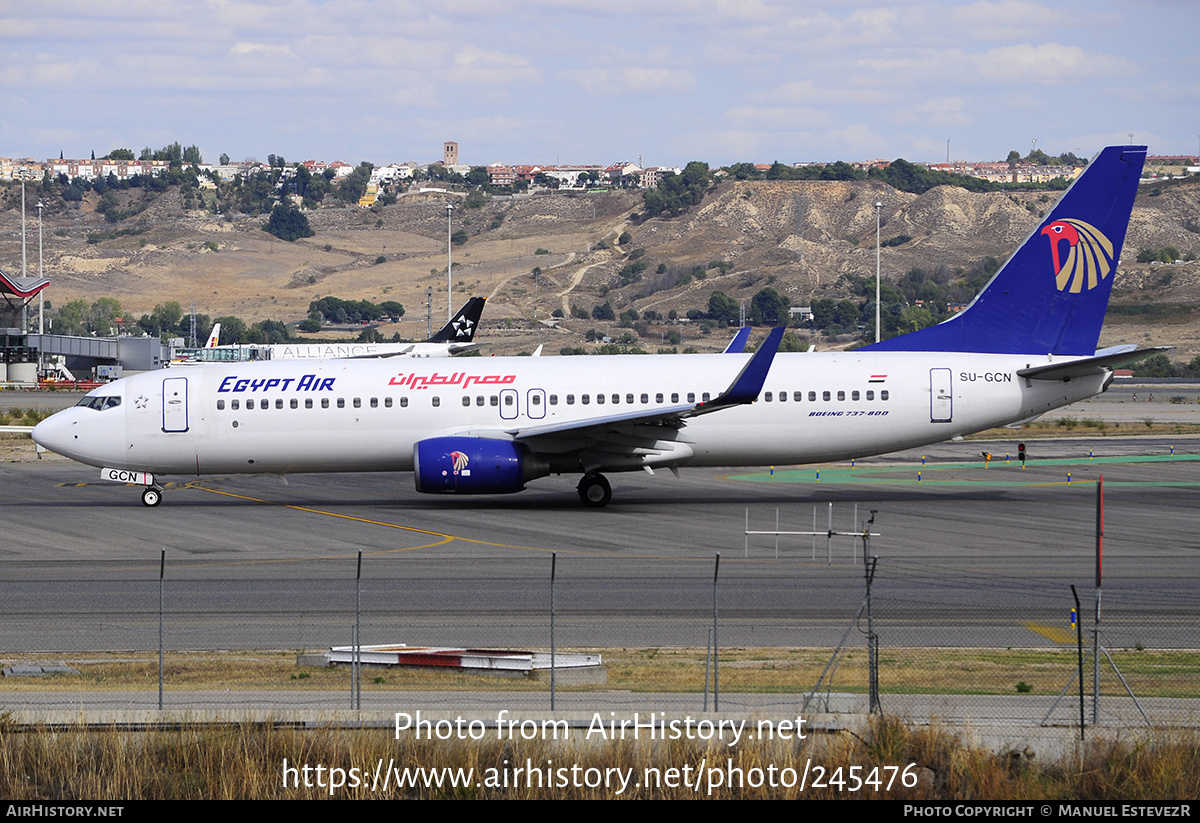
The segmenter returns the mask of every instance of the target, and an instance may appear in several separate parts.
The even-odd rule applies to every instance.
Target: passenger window
[[[880,399],[883,401],[887,401],[889,398],[889,392],[886,390],[881,390],[880,395]]]
[[[285,406],[282,398],[278,398],[280,399],[276,399],[275,404],[276,409],[281,409]]]
[[[764,400],[767,402],[772,402],[772,398],[773,396],[772,392],[765,392],[764,395]]]
[[[590,394],[583,394],[581,397],[581,405],[588,405],[590,402]]]
[[[513,406],[515,399],[513,395],[505,395],[504,402],[505,406]]]
[[[705,391],[702,395],[702,403],[706,403],[710,401],[710,393]]]
[[[687,395],[687,403],[695,403],[695,393],[690,391]]]
[[[874,390],[867,390],[865,396],[867,401],[874,401]]]
[[[643,404],[649,404],[649,394],[643,393],[640,397],[640,402]]]
[[[225,410],[225,403],[224,399],[219,399],[217,402],[217,410]]]
[[[370,400],[370,408],[378,408],[378,398],[372,397]]]
[[[400,404],[401,408],[406,408],[408,405],[408,397],[400,397]]]
[[[492,395],[489,399],[489,405],[496,408],[499,404],[499,399],[497,395]]]
[[[353,398],[353,407],[356,408],[360,408],[361,406],[361,399],[357,397]]]
[[[249,410],[254,409],[255,404],[253,399],[247,399],[245,407]]]
[[[781,391],[778,398],[780,402],[787,402],[787,391]]]
[[[605,395],[599,393],[596,397],[597,404],[601,405],[605,403]]]
[[[531,404],[534,406],[541,406],[541,396],[537,394],[531,395]]]
[[[809,391],[808,398],[809,402],[815,402],[817,398],[816,391]]]
[[[549,405],[557,405],[558,401],[558,396],[555,394],[551,394],[549,397]]]
[[[671,397],[671,401],[674,405],[675,404],[679,402],[679,394],[677,393],[672,393]]]
[[[393,404],[393,398],[387,396],[384,400],[384,406],[387,408],[392,408]]]
[[[232,399],[230,405],[231,410],[239,410],[239,401],[236,399]]]
[[[338,409],[345,408],[345,402],[344,398],[337,398],[336,404]]]
[[[575,396],[572,394],[568,394],[566,397],[566,405],[573,405],[575,402]]]
[[[661,393],[656,393],[655,398],[656,398],[655,402],[660,404],[664,402],[664,395]]]
[[[823,400],[827,402],[831,400],[831,391],[823,391],[822,396]]]
[[[463,396],[462,401],[462,405],[465,407],[469,407],[471,404],[471,399],[467,396]]]
[[[440,396],[433,396],[431,399],[431,403],[433,407],[440,407]]]
[[[802,402],[803,397],[803,393],[800,391],[796,391],[793,395],[794,402]]]
[[[305,398],[305,409],[312,409],[314,404],[312,398]]]
[[[480,407],[484,406],[486,401],[484,396],[481,395],[476,397],[476,406]],[[469,398],[464,405],[469,405]]]
[[[854,390],[851,395],[851,400],[858,401],[860,398],[860,393],[858,390]]]
[[[844,401],[845,399],[845,392],[843,391],[838,391],[837,393],[837,397],[838,401]]]
[[[321,409],[325,409],[329,408],[329,398],[321,398]]]
[[[292,398],[290,401],[290,409],[299,409],[299,402],[297,398]]]
[[[626,395],[626,403],[632,405],[635,401],[634,395],[630,393]]]
[[[620,404],[620,395],[614,393],[611,397],[611,402],[614,404]]]

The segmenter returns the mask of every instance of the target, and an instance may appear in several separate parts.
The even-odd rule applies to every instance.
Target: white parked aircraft
[[[172,365],[186,365],[256,361],[301,359],[312,360],[351,357],[394,357],[427,358],[449,357],[481,348],[481,344],[473,342],[486,299],[482,297],[472,297],[444,327],[426,341],[411,343],[293,343],[254,345],[218,345],[220,323],[215,324],[203,349],[186,351],[186,357],[172,361]]]
[[[162,500],[158,474],[412,471],[418,492],[464,494],[517,492],[529,481],[549,474],[580,473],[579,495],[587,506],[604,506],[612,494],[603,472],[819,462],[891,452],[1018,421],[1099,393],[1109,385],[1113,367],[1159,350],[1131,346],[1095,351],[1145,155],[1145,146],[1105,148],[967,309],[942,324],[850,352],[776,355],[783,329],[774,329],[754,354],[475,359],[437,362],[354,359],[229,364],[180,373],[145,373],[108,384],[35,427],[34,439],[45,448],[102,469],[104,479],[143,484],[142,502],[150,507]]]

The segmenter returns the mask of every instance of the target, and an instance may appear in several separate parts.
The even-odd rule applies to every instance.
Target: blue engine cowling
[[[414,477],[417,492],[439,494],[494,494],[522,491],[527,481],[548,474],[550,469],[545,461],[529,455],[523,446],[513,441],[481,438],[451,436],[426,439],[414,444]]]

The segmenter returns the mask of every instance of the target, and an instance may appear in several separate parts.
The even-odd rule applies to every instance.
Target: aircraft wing
[[[708,402],[659,406],[585,419],[499,430],[473,430],[459,434],[521,441],[534,451],[542,453],[564,453],[588,448],[604,442],[610,451],[615,449],[626,454],[644,453],[655,441],[678,440],[677,431],[685,425],[687,419],[754,402],[758,398],[785,330],[780,327],[772,330],[762,345],[723,392]]]
[[[357,360],[358,359],[383,359],[392,357],[403,356],[412,351],[415,344],[407,347],[399,351],[374,354],[356,355],[337,359]]]
[[[1170,351],[1173,347],[1153,347],[1139,348],[1133,343],[1099,350],[1094,356],[1080,359],[1018,370],[1017,374],[1021,377],[1040,380],[1061,380],[1096,375],[1112,368],[1134,362],[1161,352]]]

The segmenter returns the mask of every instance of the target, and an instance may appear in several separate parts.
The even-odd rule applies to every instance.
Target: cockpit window
[[[113,408],[121,405],[121,398],[118,396],[85,396],[76,405],[94,409],[98,411],[102,411],[109,408]]]

